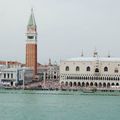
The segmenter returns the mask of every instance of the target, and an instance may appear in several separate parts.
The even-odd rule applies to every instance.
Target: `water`
[[[26,91],[18,90],[20,91],[12,90],[0,90],[0,120],[120,120],[120,96],[111,96],[88,94],[90,95],[81,95],[83,94],[79,92],[75,92],[51,91]]]

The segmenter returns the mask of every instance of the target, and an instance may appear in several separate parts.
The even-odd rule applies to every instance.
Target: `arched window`
[[[108,71],[108,67],[104,67],[104,72],[107,72]]]
[[[69,82],[69,86],[72,87],[72,82]]]
[[[90,86],[89,85],[88,81],[86,84],[86,87]]]
[[[95,82],[94,86],[95,84],[95,88],[96,87],[99,85]]]
[[[99,69],[97,68],[96,67],[95,72],[99,72]]]
[[[93,86],[93,82],[92,83],[91,81],[90,86]]]
[[[106,83],[103,83],[103,87],[105,88],[106,87]]]
[[[118,73],[118,69],[116,67],[114,71],[116,73]]]
[[[62,80],[61,85],[62,86],[64,86],[64,82]]]
[[[76,68],[76,71],[79,71],[80,69],[78,65]]]
[[[116,86],[119,86],[119,83],[116,83]]]
[[[110,87],[110,83],[107,83],[107,87],[109,88]]]
[[[75,81],[73,84],[75,87],[77,85]]]
[[[99,83],[99,87],[101,88],[102,87],[102,83]]]
[[[69,71],[69,66],[66,66],[65,70],[68,71]]]
[[[68,82],[67,83],[66,81],[65,86],[68,86]]]
[[[78,86],[81,86],[81,84],[82,83],[78,82]]]
[[[86,86],[85,85],[84,81],[83,83],[82,81],[82,87]]]
[[[88,66],[86,69],[86,71],[90,71],[90,67]]]
[[[112,83],[111,85],[114,86],[116,84]]]

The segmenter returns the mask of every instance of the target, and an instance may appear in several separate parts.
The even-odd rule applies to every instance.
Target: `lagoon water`
[[[18,90],[20,91],[14,90],[0,90],[0,120],[120,120],[120,96],[108,95],[103,95],[105,94],[100,95],[90,94],[86,95],[82,94],[79,92],[72,91],[68,92],[60,91],[26,91]]]

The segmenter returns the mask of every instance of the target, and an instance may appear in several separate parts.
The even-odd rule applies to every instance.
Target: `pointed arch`
[[[104,67],[104,72],[108,72],[108,67],[106,67],[108,66]]]
[[[80,71],[80,67],[78,66],[76,66],[76,71]]]
[[[87,66],[86,71],[90,71],[90,66]]]

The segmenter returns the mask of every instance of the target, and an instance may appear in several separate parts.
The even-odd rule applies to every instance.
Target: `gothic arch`
[[[90,67],[88,66],[87,65],[86,71],[90,71]]]
[[[100,81],[99,85],[100,89],[102,87],[102,83]]]
[[[94,85],[95,85],[96,88],[98,85],[96,81]]]
[[[106,87],[106,83],[104,81],[103,85],[104,89]]]
[[[68,71],[69,71],[69,66],[66,66],[65,70]]]
[[[104,67],[104,72],[107,72],[108,71],[108,67],[106,67],[108,66]]]
[[[76,66],[76,71],[80,71],[80,67],[78,66]]]
[[[72,82],[69,82],[69,86],[72,87]]]
[[[99,72],[99,69],[97,68],[96,67],[95,72]]]

